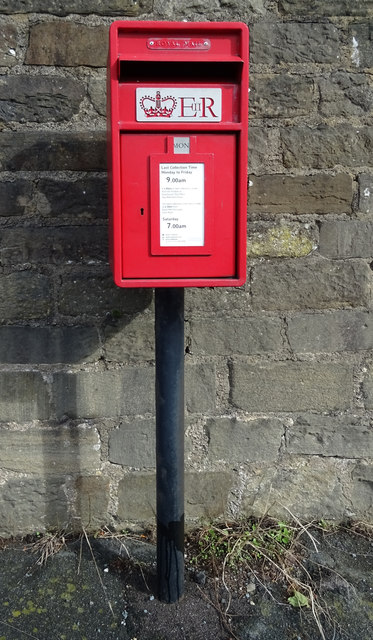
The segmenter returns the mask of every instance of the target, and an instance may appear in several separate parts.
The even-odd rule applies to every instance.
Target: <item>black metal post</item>
[[[155,292],[155,333],[156,355],[156,422],[157,520],[157,564],[158,596],[160,600],[169,603],[178,601],[184,592],[184,288],[157,288]]]

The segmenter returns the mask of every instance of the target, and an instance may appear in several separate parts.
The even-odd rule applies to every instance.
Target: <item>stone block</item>
[[[365,21],[360,23],[351,23],[350,26],[349,32],[351,47],[351,61],[353,66],[360,69],[371,68],[373,65],[373,21]]]
[[[101,273],[84,272],[70,273],[66,271],[62,278],[59,294],[58,307],[60,313],[69,316],[80,316],[84,315],[103,316],[110,314],[115,318],[128,314],[132,315],[142,311],[152,303],[152,289],[128,289],[124,290],[114,285],[111,273]]]
[[[24,536],[31,533],[63,529],[69,527],[71,504],[68,500],[66,489],[65,478],[46,478],[42,475],[38,477],[23,477],[11,479],[4,483],[0,495],[0,535],[6,538],[14,536]]]
[[[248,145],[249,151],[249,163],[250,171],[258,174],[267,172],[269,170],[281,170],[282,164],[280,149],[279,133],[276,129],[272,128],[267,129],[262,126],[259,127],[251,126]]]
[[[313,410],[321,411],[332,410],[345,410],[350,408],[353,398],[353,367],[349,365],[324,362],[319,363],[301,362],[277,362],[253,365],[242,361],[235,361],[232,366],[231,387],[231,399],[234,406],[248,412],[304,411]]]
[[[8,471],[45,476],[62,476],[66,474],[93,473],[101,469],[100,448],[100,439],[97,429],[86,424],[75,425],[64,424],[51,428],[39,428],[34,426],[21,430],[6,426],[0,428],[1,445],[0,450],[0,467]],[[27,402],[27,395],[23,401]]]
[[[155,468],[156,464],[156,428],[154,419],[135,419],[128,422],[122,423],[119,428],[112,430],[109,435],[109,451],[108,458],[111,463],[118,464],[129,467],[137,468],[141,469],[146,468]]]
[[[201,413],[214,411],[216,406],[215,366],[211,363],[203,363],[201,364],[188,364],[185,369],[185,402],[187,410],[191,413]]]
[[[354,116],[365,116],[372,113],[373,107],[373,86],[368,75],[357,73],[348,73],[339,71],[331,74],[319,80],[320,100],[319,110],[322,115],[329,117],[348,118]]]
[[[21,423],[29,422],[33,420],[47,420],[50,416],[50,403],[48,386],[41,373],[30,371],[0,371],[0,420],[3,422],[11,421]],[[5,448],[1,446],[2,451],[5,455]],[[2,436],[6,433],[1,429]]]
[[[72,78],[65,78],[49,76],[40,76],[18,75],[14,76],[0,76],[0,122],[55,122],[68,120],[78,111],[85,92],[82,83]]]
[[[57,417],[61,418],[66,415],[72,418],[84,419],[104,417],[117,417],[129,415],[154,413],[154,368],[146,367],[127,367],[119,370],[112,370],[101,372],[96,371],[90,372],[83,371],[75,373],[63,372],[55,373],[52,390]]]
[[[318,230],[316,226],[311,224],[282,223],[274,225],[269,223],[261,222],[257,222],[248,225],[248,232],[247,255],[249,258],[262,257],[282,258],[303,257],[308,255],[316,249],[318,244]]]
[[[232,481],[231,473],[223,472],[185,473],[185,512],[186,520],[205,519],[209,521],[219,516],[223,516],[227,509],[228,496]],[[126,474],[119,484],[118,491],[119,504],[118,509],[118,517],[123,522],[134,521],[148,524],[155,521],[155,509],[156,495],[155,474],[146,473]]]
[[[26,214],[28,213],[32,205],[33,184],[31,181],[20,178],[16,178],[13,180],[0,181],[0,216],[8,217]]]
[[[186,319],[195,317],[199,318],[204,317],[224,317],[231,316],[233,308],[235,317],[246,317],[248,309],[250,308],[250,297],[247,285],[239,288],[234,287],[226,288],[187,288],[185,292],[185,315]]]
[[[320,243],[319,250],[320,254],[328,258],[373,258],[372,242],[373,230],[373,222],[361,220],[345,220],[343,221],[325,221],[321,223],[320,230]]]
[[[139,359],[146,360],[154,360],[155,356],[155,344],[154,319],[144,318],[137,316],[132,318],[121,320],[105,327],[104,332],[104,346],[105,360],[113,362],[120,362]]]
[[[217,418],[207,420],[205,427],[207,432],[208,440],[208,457],[212,462],[221,461],[231,464],[242,464],[255,461],[267,462],[277,460],[285,429],[282,420],[266,418],[245,421],[237,418]]]
[[[362,390],[365,408],[369,410],[373,409],[373,366],[369,365],[364,372],[365,374],[362,386]]]
[[[283,459],[281,464],[276,468],[255,468],[249,476],[242,504],[242,514],[247,514],[262,517],[264,512],[276,518],[290,519],[289,512],[304,522],[323,519],[341,521],[358,514],[361,503],[357,502],[353,504],[350,498],[346,495],[347,489],[351,484],[351,474],[354,464],[349,464],[337,458],[325,458],[314,456],[301,457],[293,456],[289,459]]]
[[[84,0],[2,0],[2,4],[1,11],[6,14],[21,13],[47,13],[60,16],[65,16],[71,14],[89,14],[127,16],[137,16],[152,9],[152,0],[90,0],[89,4]]]
[[[45,327],[23,326],[1,326],[0,331],[0,362],[8,364],[34,364],[75,363],[96,361],[100,356],[100,346],[98,332],[95,327],[63,327],[53,326]]]
[[[86,530],[96,532],[101,527],[107,526],[108,518],[108,510],[110,490],[110,482],[107,478],[86,475],[79,477],[76,481],[75,487],[76,491],[76,496],[74,519],[74,527],[79,531],[83,526]]]
[[[293,424],[286,429],[286,452],[294,454],[314,455],[328,457],[351,458],[373,458],[373,432],[369,418],[346,414],[342,415],[332,416],[308,414],[297,417]]]
[[[0,132],[0,171],[100,171],[106,169],[106,133],[99,131],[86,132],[66,131],[62,132],[54,131],[28,131],[6,132]]]
[[[107,178],[106,174],[97,175],[93,176],[80,176],[74,181],[61,178],[51,178],[41,177],[37,184],[36,199],[37,212],[46,216],[60,219],[68,216],[72,218],[76,221],[103,219],[107,219]]]
[[[293,76],[286,73],[273,75],[265,74],[255,74],[250,84],[250,118],[287,118],[309,115],[317,109],[318,93],[317,95],[316,86],[313,79],[305,77]]]
[[[253,212],[276,214],[318,214],[341,213],[351,213],[353,192],[353,184],[351,176],[347,174],[338,174],[334,176],[322,174],[307,176],[267,175],[258,176],[250,175],[249,188],[249,210]]]
[[[17,22],[15,21],[10,22],[6,19],[0,17],[0,31],[1,35],[0,40],[0,66],[8,67],[12,67],[17,64],[18,60],[17,49],[18,51],[18,43],[17,45],[18,35]]]
[[[329,0],[326,4],[325,0],[314,0],[312,3],[304,2],[304,0],[280,0],[279,5],[279,9],[281,13],[291,16],[313,16],[317,17],[328,16],[363,16],[370,15],[373,10],[373,4],[372,0],[355,0],[352,2],[349,0]]]
[[[49,279],[47,276],[30,271],[19,271],[5,275],[1,275],[0,280],[0,316],[3,321],[15,321],[28,320],[48,317],[52,308],[51,291]]]
[[[93,106],[97,111],[101,115],[106,116],[106,72],[100,73],[100,75],[91,79],[88,84],[88,93]]]
[[[371,302],[371,271],[366,263],[358,261],[331,261],[315,258],[305,258],[296,260],[285,260],[277,263],[269,262],[256,266],[253,271],[252,284],[253,308],[257,310],[316,309],[332,309],[361,306],[369,306]]]
[[[156,481],[154,473],[130,473],[124,475],[118,486],[118,508],[117,517],[122,523],[133,522],[145,524],[154,523],[156,519]]]
[[[263,22],[259,22],[252,25],[251,30],[251,65],[263,64],[272,66],[281,65],[304,64],[314,63],[319,64],[329,64],[338,63],[338,58],[341,53],[341,32],[331,23]]]
[[[255,17],[260,17],[266,13],[265,0],[231,0],[217,4],[215,3],[206,3],[205,0],[185,0],[183,3],[178,0],[158,0],[157,9],[163,20],[178,20],[199,21],[203,20],[214,21],[242,21],[247,23]]]
[[[250,355],[280,351],[283,345],[282,336],[282,323],[280,319],[262,316],[247,316],[247,318],[212,318],[204,320],[194,320],[190,322],[191,352],[195,355],[222,355],[229,356],[233,354]]]
[[[352,471],[352,476],[353,484],[351,492],[351,500],[357,512],[359,519],[367,522],[371,521],[373,510],[373,489],[372,491],[373,478],[372,469],[373,467],[371,459],[370,461],[362,461],[357,464]]]
[[[373,176],[368,174],[361,174],[359,177],[359,211],[366,214],[369,214],[373,212]]]
[[[48,22],[40,22],[31,26],[29,44],[25,60],[25,64],[36,65],[59,66],[72,67],[76,66],[105,67],[107,58],[108,46],[108,29],[107,25],[93,26],[67,21],[50,21]]]
[[[17,229],[3,229],[0,239],[0,261],[4,265],[22,264],[26,262],[34,264],[58,264],[62,263],[71,264],[75,262],[80,264],[85,263],[100,262],[107,263],[108,256],[107,237],[107,225],[101,227],[100,226],[65,226],[53,229],[36,227],[26,227],[21,230]]]
[[[369,312],[352,310],[341,310],[328,313],[318,313],[298,314],[287,318],[287,333],[291,349],[297,353],[328,353],[348,351],[355,352],[373,348],[373,314]]]
[[[343,165],[347,167],[370,165],[371,161],[371,151],[373,143],[373,126],[363,126],[355,127],[347,123],[343,125],[330,126],[323,124],[316,127],[304,126],[298,126],[283,128],[280,133],[284,164],[286,168],[312,168],[316,169],[333,168],[337,165]]]
[[[197,473],[187,472],[185,479],[185,499],[186,519],[189,520],[203,519],[209,522],[215,518],[222,517],[226,514],[228,505],[228,498],[232,485],[232,475],[228,472],[221,471],[217,472],[209,472]]]

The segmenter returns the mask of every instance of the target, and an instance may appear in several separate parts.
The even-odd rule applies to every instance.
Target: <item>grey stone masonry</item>
[[[373,53],[372,40],[373,0],[25,0],[0,0],[0,537],[64,528],[71,530],[152,526],[155,521],[155,476],[156,458],[154,289],[146,287],[123,288],[113,283],[108,231],[107,58],[110,26],[114,20],[183,23],[196,34],[196,23],[245,22],[250,29],[250,65],[246,281],[241,287],[188,287],[185,291],[185,435],[186,519],[190,522],[269,515],[290,520],[288,507],[298,518],[373,522],[372,437],[373,393],[373,125]],[[224,79],[222,121],[214,124],[236,139],[239,116],[226,119],[239,93],[230,89],[240,76],[239,50],[232,43],[230,61],[221,66],[221,38],[210,49],[186,52],[197,59],[212,56],[208,85],[218,87]],[[146,60],[154,54],[144,42],[145,59],[135,84],[191,88],[202,79],[173,76],[163,63],[165,52],[178,60],[181,52],[171,48],[157,52],[158,74],[146,73]],[[122,241],[122,225],[134,198],[122,189],[115,238]],[[149,187],[138,185],[148,199],[146,232],[150,237],[155,211],[149,170]],[[192,122],[182,130],[187,135],[219,133]],[[195,264],[193,256],[163,257],[173,274],[173,260]],[[139,125],[129,96],[130,130]],[[170,123],[145,125],[163,136]],[[212,223],[212,251],[222,230]],[[214,217],[215,201],[204,208]],[[123,244],[123,265],[131,247]],[[214,180],[225,181],[214,169]]]
[[[70,219],[81,222],[107,218],[107,181],[105,176],[101,174],[92,175],[89,173],[83,176],[78,173],[78,177],[74,180],[69,180],[64,177],[60,178],[42,177],[38,182],[36,186],[35,198],[37,205],[37,211],[51,218],[63,218]],[[92,148],[95,149],[94,143]]]
[[[326,313],[299,313],[287,318],[287,333],[291,349],[298,353],[328,353],[349,351],[354,352],[373,349],[373,313],[368,311],[342,310]]]
[[[7,132],[0,132],[0,171],[49,171],[52,166],[55,171],[99,171],[106,168],[106,148],[105,133],[92,131],[84,132],[60,132],[56,131],[22,132],[13,133]]]
[[[365,374],[362,386],[363,395],[365,406],[368,409],[373,410],[373,367],[371,363],[369,367],[365,368],[364,372]]]
[[[277,459],[284,432],[284,426],[280,419],[260,419],[243,421],[238,419],[228,419],[220,418],[208,420],[205,427],[208,435],[208,456],[213,461],[227,461],[232,464],[245,463],[256,461],[268,462]]]
[[[371,301],[371,270],[366,263],[358,261],[329,261],[318,259],[302,259],[295,260],[285,260],[278,264],[269,262],[256,266],[253,272],[252,286],[253,306],[256,310],[319,309],[369,306]]]
[[[104,273],[95,271],[86,271],[82,270],[70,272],[66,269],[61,279],[58,300],[58,311],[65,316],[104,316],[111,313],[114,317],[140,312],[150,305],[152,298],[152,290],[130,289],[124,291],[115,286],[106,268]]]
[[[304,0],[279,0],[279,8],[282,13],[292,16],[364,16],[373,14],[373,4],[372,0],[355,0],[352,2],[349,0],[331,0],[327,3],[322,0],[314,0],[312,3],[304,2]]]
[[[0,122],[17,121],[42,122],[68,120],[77,112],[84,96],[84,90],[80,82],[74,79],[48,76],[35,76],[20,75],[0,77]]]
[[[252,42],[251,53],[251,63],[256,64],[263,64],[274,67],[278,65],[293,65],[299,63],[314,63],[329,64],[336,63],[341,50],[341,31],[332,24],[310,23],[278,23],[262,22],[253,25],[251,29],[251,38]]]
[[[373,226],[373,221],[350,220],[350,221],[323,221],[320,228],[320,245],[319,250],[321,255],[330,258],[373,258],[373,248],[372,244]]]
[[[107,226],[66,226],[51,229],[40,227],[26,228],[20,237],[17,229],[5,229],[2,233],[0,239],[0,260],[3,265],[9,265],[26,262],[50,264],[64,263],[68,264],[85,262],[106,263],[107,257]]]
[[[351,213],[353,192],[353,186],[351,176],[344,174],[338,174],[334,176],[326,174],[319,174],[308,176],[299,176],[275,175],[250,176],[249,189],[249,200],[250,208],[253,212],[275,214],[312,214]]]
[[[156,456],[155,423],[154,419],[134,419],[130,422],[122,423],[119,428],[114,429],[110,432],[109,443],[109,452],[108,459],[113,463],[136,468],[155,468],[156,460]]]
[[[359,209],[362,213],[369,214],[373,212],[373,175],[363,174],[359,176],[359,185],[360,189],[359,194]]]
[[[1,33],[0,42],[0,66],[11,67],[17,64],[18,35],[17,22],[13,21],[11,22],[0,17],[0,29]]]
[[[192,413],[210,413],[214,414],[216,403],[216,380],[215,365],[212,363],[203,363],[199,364],[188,364],[185,370],[185,402],[187,410]]]
[[[270,75],[264,74],[262,75],[255,75],[251,82],[250,95],[250,111],[251,117],[267,118],[304,116],[317,109],[318,95],[317,88],[313,79],[296,76],[292,76],[288,74],[282,74]]]
[[[16,216],[26,213],[31,205],[33,190],[33,185],[31,181],[22,179],[15,179],[17,180],[0,182],[0,216]]]
[[[230,318],[222,319],[209,318],[203,321],[191,321],[190,326],[191,343],[190,350],[196,354],[227,355],[234,353],[243,355],[275,352],[282,349],[282,322],[277,318],[256,316],[243,319]]]
[[[0,281],[0,316],[3,321],[28,321],[33,319],[48,318],[52,311],[52,297],[51,284],[48,276],[31,271],[25,270],[3,275]]]
[[[66,416],[73,418],[85,419],[101,417],[131,415],[148,413],[154,411],[154,368],[136,367],[112,371],[100,372],[56,373],[53,385],[54,402],[58,419]]]
[[[0,421],[3,422],[11,421],[15,423],[20,423],[29,422],[33,420],[46,420],[50,418],[50,401],[47,384],[40,373],[31,371],[0,371]]]
[[[143,320],[139,316],[134,318],[119,320],[106,326],[104,330],[104,335],[105,341],[104,346],[106,359],[111,362],[120,362],[142,358],[146,360],[153,360],[155,356],[155,345],[154,318],[146,318]]]
[[[229,490],[231,483],[231,477],[229,473],[223,471],[219,472],[186,473],[185,480],[185,498],[186,518],[192,520],[203,518],[209,520],[223,516],[225,512]],[[133,474],[125,474],[119,486],[119,501],[118,516],[122,522],[135,521],[146,523],[154,517],[155,511],[155,473],[135,473]]]
[[[15,430],[10,427],[0,427],[1,440],[2,444],[0,448],[0,462],[1,468],[18,473],[23,472],[26,464],[29,473],[44,476],[83,473],[89,473],[93,474],[101,469],[100,450],[100,440],[96,429],[86,424],[75,426],[66,424],[51,428],[33,428]]]
[[[352,60],[353,66],[361,68],[371,68],[373,65],[373,53],[372,49],[373,31],[373,19],[369,22],[358,22],[350,24],[350,39],[352,47]],[[373,17],[372,11],[371,16]]]
[[[346,124],[333,127],[323,124],[316,127],[294,127],[283,129],[281,133],[281,139],[285,167],[292,168],[308,167],[318,169],[333,168],[339,165],[343,165],[348,167],[369,166],[371,159],[373,140],[373,126],[354,126]]]
[[[101,67],[106,65],[108,47],[107,30],[105,26],[93,27],[71,22],[51,21],[46,23],[40,23],[32,26],[30,32],[30,41],[25,62],[31,65],[50,65],[70,67],[78,66]]]
[[[99,355],[99,336],[96,327],[81,327],[77,326],[67,327],[47,326],[0,326],[0,363],[14,364],[71,363],[91,362],[97,359]]]
[[[72,13],[83,14],[94,13],[104,15],[131,16],[138,16],[142,13],[151,9],[151,4],[150,0],[90,0],[89,4],[83,0],[2,0],[1,10],[5,13],[25,13],[29,12],[36,13],[48,13],[60,16],[64,16]]]
[[[347,414],[334,417],[308,414],[297,417],[293,425],[286,429],[286,448],[288,452],[295,454],[318,455],[325,457],[356,458],[373,457],[373,428],[370,420],[354,415]]]
[[[353,73],[335,72],[319,80],[320,98],[320,112],[327,117],[336,116],[336,117],[363,116],[371,116],[373,108],[373,86],[369,77],[359,73]]]
[[[346,410],[351,407],[353,399],[353,371],[351,365],[335,363],[283,362],[254,365],[239,361],[235,361],[232,366],[231,387],[231,398],[234,406],[248,412],[262,412],[305,411],[309,410],[322,411]]]

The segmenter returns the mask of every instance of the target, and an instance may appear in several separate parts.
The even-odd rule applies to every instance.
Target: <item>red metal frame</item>
[[[121,287],[240,286],[246,279],[248,88],[248,29],[244,23],[205,23],[117,21],[111,24],[108,65],[108,120],[109,232],[110,262],[116,284]],[[205,243],[203,247],[159,247],[159,237],[159,187],[156,168],[162,162],[196,162],[205,156]],[[152,88],[166,94],[165,89],[190,88],[190,92],[199,87],[222,90],[222,109],[220,121],[197,120],[171,121],[152,119],[143,122],[136,119],[136,91],[138,87]],[[130,163],[131,145],[147,147],[149,143],[149,167],[140,169],[141,182],[133,188]],[[186,136],[198,142],[189,154],[174,155],[160,140],[168,140],[174,136]],[[138,276],[131,268],[126,276],[126,257],[129,252],[131,265],[136,265],[136,255],[139,250],[135,234],[141,231],[148,253]],[[137,225],[128,237],[127,208],[132,201],[139,206],[139,194],[143,194],[145,216],[128,224]],[[234,226],[233,248],[225,249],[224,234],[231,234]],[[218,208],[220,199],[224,202],[227,220]],[[203,116],[209,115],[208,108],[213,103],[205,100]],[[226,156],[226,180],[223,174],[225,147],[229,150]],[[134,148],[134,162],[140,151]],[[129,171],[122,169],[126,160]],[[220,150],[215,154],[214,143]],[[226,181],[227,195],[223,186]],[[233,263],[232,270],[226,266]],[[151,141],[156,141],[154,150]]]

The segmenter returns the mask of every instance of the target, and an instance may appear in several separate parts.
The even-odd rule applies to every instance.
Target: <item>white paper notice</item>
[[[159,167],[160,189],[160,246],[166,247],[179,246],[204,246],[204,163],[161,163]]]

